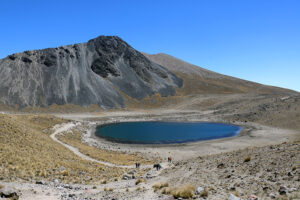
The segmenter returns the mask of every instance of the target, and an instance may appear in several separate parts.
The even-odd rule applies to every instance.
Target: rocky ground
[[[190,103],[183,101],[175,106],[169,105],[174,109],[146,110],[124,111],[63,115],[58,115],[69,120],[51,117],[26,115],[25,121],[23,115],[5,114],[0,115],[2,125],[1,134],[0,194],[1,198],[38,199],[166,199],[181,198],[208,199],[250,199],[252,194],[252,199],[300,199],[300,150],[299,117],[300,109],[299,96],[229,95],[222,96],[216,95],[190,97]],[[179,145],[155,146],[147,146],[116,144],[94,138],[91,130],[95,124],[123,121],[131,121],[135,120],[210,121],[224,122],[237,124],[245,128],[238,137]],[[140,155],[148,160],[154,158],[165,160],[170,154],[175,160],[170,164],[163,164],[163,169],[157,172],[156,170],[116,169],[116,173],[108,166],[99,166],[83,159],[69,151],[60,144],[50,139],[49,128],[57,123],[68,123],[74,120],[80,121],[82,126],[75,129],[65,135],[81,151],[89,151],[89,155],[96,159],[102,159],[101,151],[105,151],[105,161],[110,162],[108,152],[112,151],[127,160],[125,153],[129,155],[128,159],[134,158],[141,161]],[[47,164],[43,161],[49,161],[71,167],[70,173],[71,179],[61,173],[51,173],[51,177],[43,178],[43,171],[38,172],[39,165],[47,172],[47,168],[56,168],[60,171],[55,165]],[[86,174],[82,176],[85,182],[74,182],[75,177],[72,171],[81,170],[87,166]],[[103,177],[103,173],[107,173],[109,178],[105,181],[101,178],[88,181],[89,173],[93,177]],[[106,170],[93,172],[93,166]],[[48,155],[43,149],[50,149],[52,153]],[[114,163],[132,163],[132,161],[119,161]],[[81,144],[77,134],[81,130]],[[31,138],[36,138],[33,144],[29,143]],[[134,152],[139,152],[138,156],[132,158]],[[27,171],[33,174],[29,177],[25,175]],[[30,166],[27,160],[34,159]],[[80,166],[73,165],[80,160]],[[18,168],[11,167],[17,162]],[[91,148],[95,148],[94,152],[90,154]],[[37,155],[46,155],[45,158]],[[114,156],[110,159],[113,163]],[[22,160],[22,156],[28,159]]]
[[[227,199],[231,194],[236,196],[237,198],[246,199],[252,195],[256,196],[260,199],[299,199],[300,177],[299,154],[300,142],[294,142],[292,143],[285,143],[257,148],[250,148],[227,153],[198,157],[193,159],[182,161],[177,161],[171,164],[165,165],[163,169],[159,172],[152,170],[140,176],[135,176],[139,170],[132,170],[122,179],[106,183],[94,185],[70,184],[65,184],[56,179],[50,182],[44,181],[38,181],[34,184],[24,183],[12,183],[0,182],[10,193],[14,192],[23,199],[65,199],[166,199],[173,199],[171,195],[161,194],[170,189],[171,193],[188,184],[193,185],[193,193],[197,190],[201,190],[198,195],[193,196],[194,199]],[[152,187],[159,183],[167,183],[168,186],[161,189],[156,189]],[[142,179],[141,183],[137,184],[139,179]],[[204,195],[203,190],[208,192]]]

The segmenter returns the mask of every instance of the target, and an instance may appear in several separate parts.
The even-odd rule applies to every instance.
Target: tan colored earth
[[[26,108],[18,110],[12,108],[2,107],[3,112],[0,116],[0,197],[4,198],[6,193],[15,192],[19,199],[167,199],[180,198],[207,199],[228,199],[231,194],[237,198],[246,199],[253,195],[261,199],[300,199],[300,94],[294,91],[263,85],[218,74],[189,64],[164,54],[146,55],[150,59],[164,66],[184,80],[184,86],[174,96],[164,97],[157,95],[138,101],[125,96],[127,108],[115,110],[103,110],[95,106],[84,108],[73,105],[58,106],[54,105],[49,108]],[[161,145],[138,145],[113,143],[96,137],[93,133],[96,125],[107,123],[129,121],[150,121],[152,120],[175,121],[207,121],[231,123],[243,127],[243,131],[236,137],[183,144]],[[159,171],[153,170],[152,165],[159,162],[163,168]],[[167,163],[167,156],[173,156],[173,163]],[[135,170],[135,162],[140,162],[142,167]],[[199,187],[203,189],[196,195],[195,190]]]

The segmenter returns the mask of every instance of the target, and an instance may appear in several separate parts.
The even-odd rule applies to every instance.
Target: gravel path
[[[81,153],[78,149],[59,140],[56,137],[57,134],[70,130],[72,128],[81,124],[80,122],[75,123],[71,122],[70,123],[58,125],[53,128],[55,131],[49,136],[56,142],[57,142],[62,145],[69,149],[71,151],[78,156],[86,160],[88,160],[94,162],[111,167],[128,168],[134,168],[137,166],[133,165],[119,165],[111,163],[98,160],[90,157],[86,155]],[[143,168],[151,168],[154,166],[152,165],[144,165],[140,167]],[[163,167],[168,166],[164,163],[162,163],[162,165]]]

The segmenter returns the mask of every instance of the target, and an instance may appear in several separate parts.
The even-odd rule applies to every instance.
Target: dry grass
[[[112,163],[123,165],[133,165],[137,162],[144,164],[153,164],[153,163],[147,160],[145,160],[140,156],[136,154],[126,154],[121,152],[111,151],[105,150],[90,146],[86,144],[81,141],[81,132],[78,131],[73,129],[72,132],[66,132],[62,135],[58,135],[57,138],[65,143],[75,147],[79,149],[80,152],[93,158],[99,160]]]
[[[251,157],[249,156],[245,158],[244,161],[245,162],[249,162],[251,159]]]
[[[298,192],[296,193],[294,193],[289,196],[289,200],[299,200],[300,198],[300,193]]]
[[[44,131],[57,124],[64,123],[68,121],[48,115],[6,115],[0,114],[0,179],[11,181],[20,178],[27,181],[33,181],[38,179],[49,180],[58,179],[62,182],[77,183],[98,183],[102,178],[111,179],[114,177],[119,177],[126,172],[124,169],[106,167],[97,163],[93,163],[82,159],[78,157],[70,151],[61,145],[55,142],[49,137],[50,131]],[[65,170],[58,170],[62,165]]]
[[[209,194],[207,190],[205,188],[204,190],[200,192],[200,197],[206,198],[206,196],[207,198]]]
[[[23,112],[30,113],[71,113],[90,112],[100,112],[104,110],[96,104],[92,104],[86,107],[78,106],[80,105],[71,104],[67,104],[61,105],[53,104],[47,107],[26,107],[22,109]]]
[[[166,187],[162,189],[162,194],[166,194],[173,195],[174,198],[182,198],[186,199],[191,198],[194,196],[195,188],[193,185],[188,184],[181,187],[169,188],[171,187]]]
[[[137,185],[141,183],[145,182],[145,180],[140,178],[141,179],[139,179],[134,183]]]
[[[169,183],[165,182],[160,182],[162,183],[157,183],[152,186],[154,189],[154,190],[158,190],[166,187],[169,187]]]

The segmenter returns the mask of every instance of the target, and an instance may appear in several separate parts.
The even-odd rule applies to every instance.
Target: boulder
[[[132,179],[132,176],[127,174],[124,174],[122,178],[124,180],[128,180]]]
[[[199,195],[204,189],[204,188],[199,186],[200,187],[196,187],[198,188],[195,190],[195,195]]]
[[[288,193],[288,188],[285,186],[280,186],[280,189],[278,191],[280,195],[284,195]]]
[[[270,198],[275,199],[276,197],[277,196],[273,193],[270,193],[269,196]]]
[[[53,182],[55,185],[59,184],[61,182],[57,179],[54,179]]]
[[[10,198],[11,200],[15,200],[19,199],[19,195],[15,188],[7,187],[3,187],[5,188],[0,189],[0,197],[3,198]]]
[[[45,182],[41,180],[37,181],[36,180],[36,184],[43,185],[45,185]]]
[[[61,166],[60,168],[59,166],[59,171],[63,171],[67,169],[63,166]]]

